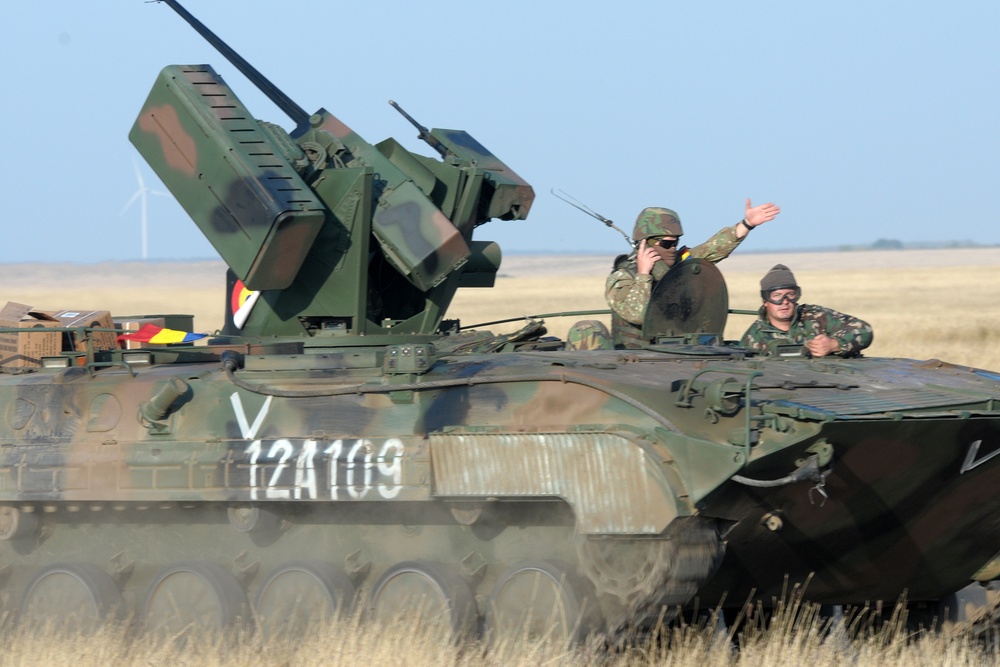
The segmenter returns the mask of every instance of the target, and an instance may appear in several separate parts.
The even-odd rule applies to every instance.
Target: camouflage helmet
[[[566,350],[609,350],[614,349],[612,336],[604,323],[598,320],[581,320],[571,326],[566,338]]]
[[[679,237],[684,234],[678,214],[672,210],[661,207],[644,208],[637,218],[633,232],[633,239],[637,241],[654,236],[662,236],[666,235]]]

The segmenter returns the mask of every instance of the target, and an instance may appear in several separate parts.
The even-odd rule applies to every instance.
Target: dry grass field
[[[727,281],[731,309],[754,310],[760,306],[759,280],[775,263],[784,263],[794,272],[803,292],[803,302],[826,306],[867,320],[875,329],[874,343],[866,354],[870,356],[895,356],[922,359],[933,358],[984,368],[1000,368],[1000,248],[973,249],[769,254],[736,254],[718,265]],[[607,308],[602,292],[611,261],[608,257],[545,257],[510,257],[502,267],[495,290],[466,290],[458,294],[448,316],[460,317],[464,325],[499,319],[501,313],[513,316]],[[738,339],[753,320],[749,315],[730,315],[725,334],[727,339]],[[547,319],[550,332],[562,338],[576,318]]]
[[[784,263],[792,269],[803,289],[803,301],[823,305],[860,317],[873,325],[876,334],[868,356],[896,356],[923,359],[933,358],[984,368],[1000,369],[1000,248],[734,255],[719,265],[728,283],[730,308],[755,309],[760,306],[759,279],[774,263]],[[0,266],[0,299],[17,301],[47,310],[69,308],[110,310],[114,316],[171,313],[194,314],[196,330],[209,333],[223,326],[225,267],[221,260],[179,263],[20,264]],[[506,257],[493,289],[460,289],[447,316],[460,318],[464,326],[504,318],[570,311],[607,309],[602,290],[613,257],[539,255]],[[753,319],[746,315],[731,315],[725,332],[727,339],[737,339]],[[577,316],[546,319],[550,333],[562,338]],[[488,327],[497,332],[515,330],[519,323]]]
[[[597,639],[572,647],[537,641],[514,641],[488,645],[480,641],[454,640],[434,624],[410,616],[391,624],[377,624],[359,616],[316,625],[297,637],[278,637],[267,641],[251,632],[234,632],[227,637],[185,636],[167,640],[136,637],[126,628],[109,626],[92,635],[66,635],[49,630],[15,629],[4,636],[4,650],[0,652],[0,667],[104,667],[111,665],[146,667],[176,666],[237,667],[256,665],[263,667],[319,667],[329,665],[404,665],[408,667],[527,667],[535,665],[562,667],[843,667],[983,667],[997,664],[997,651],[982,640],[923,632],[908,633],[894,616],[878,627],[863,610],[835,626],[818,614],[818,607],[793,602],[768,619],[753,615],[740,627],[721,627],[710,619],[695,624],[678,622],[660,628],[627,648],[612,651]]]

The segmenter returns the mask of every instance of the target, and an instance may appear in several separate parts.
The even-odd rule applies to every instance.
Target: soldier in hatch
[[[718,262],[729,256],[753,228],[771,220],[779,214],[780,209],[774,202],[753,207],[747,198],[744,218],[734,226],[723,228],[707,241],[693,248],[678,245],[683,231],[679,217],[673,210],[657,207],[644,209],[637,218],[632,237],[639,245],[632,254],[619,256],[615,261],[615,266],[606,283],[606,299],[612,310],[612,337],[615,348],[639,348],[645,344],[641,332],[647,306],[654,286],[677,263],[689,258],[703,258],[713,262]]]
[[[797,304],[802,293],[791,271],[785,265],[777,264],[761,280],[761,293],[763,304],[759,312],[759,319],[752,324],[741,339],[741,346],[756,349],[766,353],[770,352],[769,343],[777,340],[779,344],[802,345],[811,357],[820,357],[828,355],[855,356],[870,345],[873,339],[873,331],[870,325],[864,321],[828,308],[807,304]]]

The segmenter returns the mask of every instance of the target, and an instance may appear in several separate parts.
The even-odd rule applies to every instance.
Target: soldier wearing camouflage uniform
[[[759,313],[759,319],[752,324],[741,339],[741,346],[759,350],[764,353],[773,353],[775,345],[802,345],[809,356],[820,357],[828,355],[855,356],[870,345],[873,339],[873,331],[870,325],[864,321],[828,308],[807,304],[797,304],[802,293],[791,271],[785,265],[777,264],[761,279],[761,295],[764,301]]]
[[[747,198],[744,219],[732,227],[723,228],[707,241],[693,248],[678,247],[679,237],[684,234],[679,217],[673,210],[660,207],[645,208],[637,217],[632,237],[639,245],[632,254],[617,256],[613,270],[606,281],[606,299],[612,311],[612,337],[615,348],[640,348],[647,343],[641,332],[647,306],[654,286],[677,263],[689,258],[703,258],[716,263],[729,256],[753,228],[772,219],[781,211],[773,202],[753,207]]]

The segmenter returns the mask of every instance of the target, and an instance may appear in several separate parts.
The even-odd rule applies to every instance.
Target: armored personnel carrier
[[[170,66],[161,72],[128,136],[229,265],[226,328],[207,341],[47,357],[35,372],[0,373],[0,587],[4,608],[22,619],[91,625],[129,617],[145,632],[254,623],[264,633],[290,633],[358,604],[383,619],[414,609],[461,632],[551,632],[566,638],[639,626],[692,602],[741,601],[753,590],[766,599],[809,577],[809,598],[828,603],[941,599],[975,580],[992,578],[1000,537],[1000,375],[933,361],[762,356],[721,340],[728,305],[725,284],[715,266],[697,259],[682,264],[661,283],[648,346],[639,350],[571,350],[533,321],[512,335],[466,330],[443,316],[457,288],[490,288],[501,260],[498,247],[474,238],[482,223],[525,218],[534,198],[532,187],[465,131],[418,128],[436,156],[411,153],[391,138],[371,145],[327,110],[305,113],[173,1],[167,1],[292,117],[291,131],[255,120],[223,79],[208,65]]]

